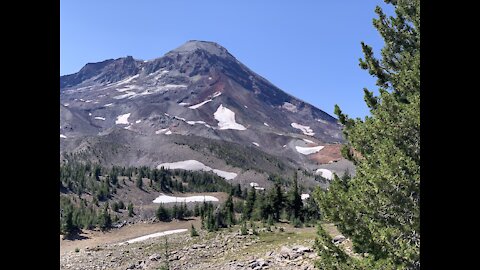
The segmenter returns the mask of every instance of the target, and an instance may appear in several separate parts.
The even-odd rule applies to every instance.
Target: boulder
[[[341,235],[338,235],[334,237],[332,241],[333,241],[334,244],[339,244],[346,240],[345,236]]]

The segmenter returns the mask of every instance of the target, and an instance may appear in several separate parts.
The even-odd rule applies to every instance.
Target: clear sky
[[[133,1],[111,0],[84,0],[78,1],[60,0],[60,75],[75,73],[87,63],[130,55],[137,59],[147,60],[157,58],[191,39],[217,42],[248,67],[286,92],[320,108],[333,116],[334,105],[338,104],[350,117],[363,117],[370,114],[363,100],[363,86],[375,91],[375,79],[358,67],[358,59],[363,56],[360,44],[361,40],[373,46],[377,55],[383,44],[383,40],[371,23],[376,16],[374,10],[376,5],[387,6],[380,0],[309,0],[288,1],[276,0],[201,0],[153,0]]]

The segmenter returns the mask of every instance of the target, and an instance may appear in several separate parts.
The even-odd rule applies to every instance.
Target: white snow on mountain
[[[236,123],[235,118],[235,113],[221,104],[218,108],[214,114],[214,118],[219,122],[218,125],[219,129],[223,130],[227,129],[242,130],[246,130],[246,127],[240,124]]]

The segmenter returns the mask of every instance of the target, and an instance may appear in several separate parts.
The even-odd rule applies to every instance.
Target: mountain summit
[[[189,53],[194,52],[198,50],[202,50],[209,53],[209,54],[216,55],[221,57],[225,57],[229,56],[233,57],[225,48],[218,44],[217,43],[208,41],[190,40],[185,43],[179,47],[169,52],[174,53]]]
[[[191,40],[161,57],[149,61],[137,60],[131,56],[87,64],[77,73],[60,77],[60,125],[62,159],[73,153],[80,153],[83,158],[103,163],[154,167],[164,163],[191,160],[199,161],[212,168],[226,168],[238,175],[233,181],[242,182],[256,174],[269,173],[285,173],[281,170],[300,167],[313,172],[332,165],[332,170],[339,169],[329,163],[341,160],[339,148],[343,141],[341,127],[335,118],[315,107],[286,93],[241,63],[223,47],[214,42]]]

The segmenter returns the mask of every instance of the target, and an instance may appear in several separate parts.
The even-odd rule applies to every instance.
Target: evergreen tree
[[[193,224],[191,224],[191,228],[190,233],[191,237],[194,237],[199,236],[199,235],[195,228]]]
[[[242,223],[240,231],[241,233],[241,235],[247,235],[248,231],[247,230],[246,220],[244,219],[243,223]]]
[[[240,185],[239,182],[236,186],[236,188],[234,190],[234,196],[240,198],[242,198],[242,190]]]
[[[245,203],[244,211],[244,215],[243,217],[247,220],[249,220],[252,216],[252,214],[256,198],[256,191],[253,186],[248,193]]]
[[[334,254],[320,248],[322,259],[316,266],[331,261],[328,265],[320,265],[325,269],[419,269],[420,227],[420,62],[420,0],[384,1],[395,6],[395,16],[387,17],[379,6],[375,10],[380,18],[374,20],[374,25],[385,41],[381,59],[375,58],[371,46],[361,43],[365,58],[360,60],[360,66],[376,77],[380,95],[376,96],[369,89],[364,89],[366,103],[372,114],[364,119],[351,119],[336,106],[335,112],[344,128],[344,133],[348,143],[341,153],[356,164],[356,175],[346,181],[340,181],[337,177],[331,184],[328,192],[317,191],[316,198],[323,213],[336,223],[341,232],[352,239],[355,250],[360,253],[367,253],[371,255],[361,261],[362,267],[358,261]],[[319,246],[327,246],[328,239],[319,228]]]
[[[280,215],[282,210],[284,206],[284,201],[285,201],[283,192],[281,186],[279,182],[275,182],[274,187],[269,191],[268,198],[269,204],[271,208],[272,214],[274,220],[277,221],[280,219]]]
[[[73,214],[71,209],[66,209],[65,214],[65,216],[62,230],[66,238],[67,238],[75,231],[76,227],[73,223]]]
[[[105,207],[99,217],[99,219],[98,223],[101,230],[103,231],[107,230],[111,227],[112,223],[111,217],[108,211],[107,207]]]
[[[291,190],[289,191],[288,196],[288,207],[289,215],[291,219],[295,219],[300,217],[300,213],[303,205],[298,189],[297,173],[295,170],[293,186]]]
[[[256,220],[263,220],[267,218],[268,214],[266,211],[267,207],[266,206],[264,192],[261,191],[257,193],[256,198],[254,205],[254,209],[252,215],[253,219]]]
[[[134,213],[133,205],[131,202],[129,203],[127,209],[128,207],[128,216],[130,217],[134,217],[132,216],[136,213]]]
[[[224,205],[224,212],[226,220],[226,224],[230,226],[235,224],[235,217],[233,200],[232,195],[229,195]]]
[[[117,202],[113,202],[112,206],[112,210],[115,212],[118,212],[119,208],[119,206]]]
[[[194,216],[196,217],[200,216],[200,208],[198,203],[196,203],[194,209]]]
[[[156,212],[156,216],[160,221],[167,222],[171,221],[171,218],[170,211],[164,207],[163,203],[161,203],[157,209]]]
[[[140,173],[137,177],[136,182],[136,187],[140,189],[143,189],[143,181]]]
[[[118,204],[119,209],[125,209],[125,206],[123,201],[121,199]]]

